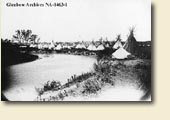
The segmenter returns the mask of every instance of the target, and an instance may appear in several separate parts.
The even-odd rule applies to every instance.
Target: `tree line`
[[[38,35],[32,33],[32,30],[18,30],[14,31],[17,33],[14,35],[13,34],[13,39],[17,40],[19,43],[26,43],[24,44],[33,43],[38,43],[40,39],[39,37],[38,39]]]

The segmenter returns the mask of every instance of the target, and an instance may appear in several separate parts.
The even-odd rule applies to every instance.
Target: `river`
[[[7,90],[3,91],[4,95],[11,101],[32,101],[36,98],[37,94],[35,90],[35,87],[42,87],[45,82],[54,80],[59,81],[63,84],[73,75],[81,75],[82,73],[89,72],[93,70],[93,65],[96,61],[96,59],[92,57],[80,56],[74,55],[54,54],[38,54],[38,55],[40,59],[30,62],[15,65],[9,66],[6,70],[9,74],[9,76],[8,76],[11,80],[10,86]]]

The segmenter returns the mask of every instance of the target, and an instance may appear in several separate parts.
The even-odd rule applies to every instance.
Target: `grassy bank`
[[[103,90],[121,86],[131,86],[136,89],[139,90],[143,91],[145,93],[142,99],[146,99],[150,95],[151,87],[151,65],[150,60],[144,60],[140,59],[132,60],[113,60],[110,58],[103,58],[105,59],[100,59],[97,64],[94,64],[94,71],[80,75],[81,76],[72,76],[69,80],[68,78],[68,82],[62,85],[58,85],[58,82],[52,81],[47,83],[41,88],[37,89],[38,96],[36,100],[39,101],[55,101],[66,100],[70,100],[70,98],[89,98],[100,96]],[[109,95],[114,97],[114,94]]]

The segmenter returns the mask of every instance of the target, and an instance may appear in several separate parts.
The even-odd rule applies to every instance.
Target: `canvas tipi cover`
[[[79,44],[75,47],[78,49],[86,48],[85,45],[81,44]]]
[[[113,47],[115,49],[119,49],[117,48],[123,47],[121,41],[119,40],[117,40]]]
[[[56,48],[55,46],[55,50],[61,50],[62,49],[62,45],[60,44],[58,44]]]
[[[115,51],[112,55],[112,58],[120,59],[124,59],[128,58],[129,55],[132,55],[130,53],[126,51],[123,47],[120,47],[119,49]]]
[[[103,45],[102,44],[98,46],[97,49],[98,50],[104,50],[105,49]]]
[[[97,50],[96,49],[96,46],[94,44],[90,44],[87,49],[93,51]]]
[[[134,36],[133,31],[134,31],[133,28],[130,32],[130,35],[129,35],[127,40],[124,46],[123,47],[124,49],[134,55],[136,55],[138,51],[138,44]]]

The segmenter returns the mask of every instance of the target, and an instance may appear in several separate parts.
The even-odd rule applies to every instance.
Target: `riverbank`
[[[3,43],[2,41],[1,46],[2,53],[1,51],[2,59],[2,65],[6,67],[7,66],[21,63],[33,61],[39,58],[38,57],[37,55],[33,55],[27,52],[22,52],[19,47],[19,46],[7,43]]]
[[[147,99],[150,95],[150,92],[148,95],[148,91],[152,92],[151,91],[151,61],[149,60],[136,59],[134,60],[114,60],[110,59],[106,58],[108,59],[103,59],[99,60],[97,64],[94,65],[94,70],[93,72],[84,74],[79,76],[75,76],[68,81],[68,82],[60,86],[52,88],[48,90],[41,91],[45,89],[42,87],[40,93],[35,100],[36,101],[80,101],[106,100],[115,101],[117,101],[116,96],[121,102],[121,99],[117,95],[128,98],[129,101],[138,100],[143,100]],[[113,91],[111,92],[107,92],[107,96],[104,91]],[[134,100],[133,98],[136,94],[136,98]],[[50,86],[50,81],[49,84]],[[121,93],[116,93],[119,92]]]
[[[20,51],[19,47],[16,45],[15,45],[8,43],[1,42],[1,91],[2,91],[8,88],[9,87],[12,80],[9,78],[9,74],[6,70],[7,67],[9,66],[18,64],[28,62],[33,61],[39,58],[38,57],[37,55],[33,55],[25,52]],[[3,95],[1,95],[1,99],[6,101],[8,99]]]

